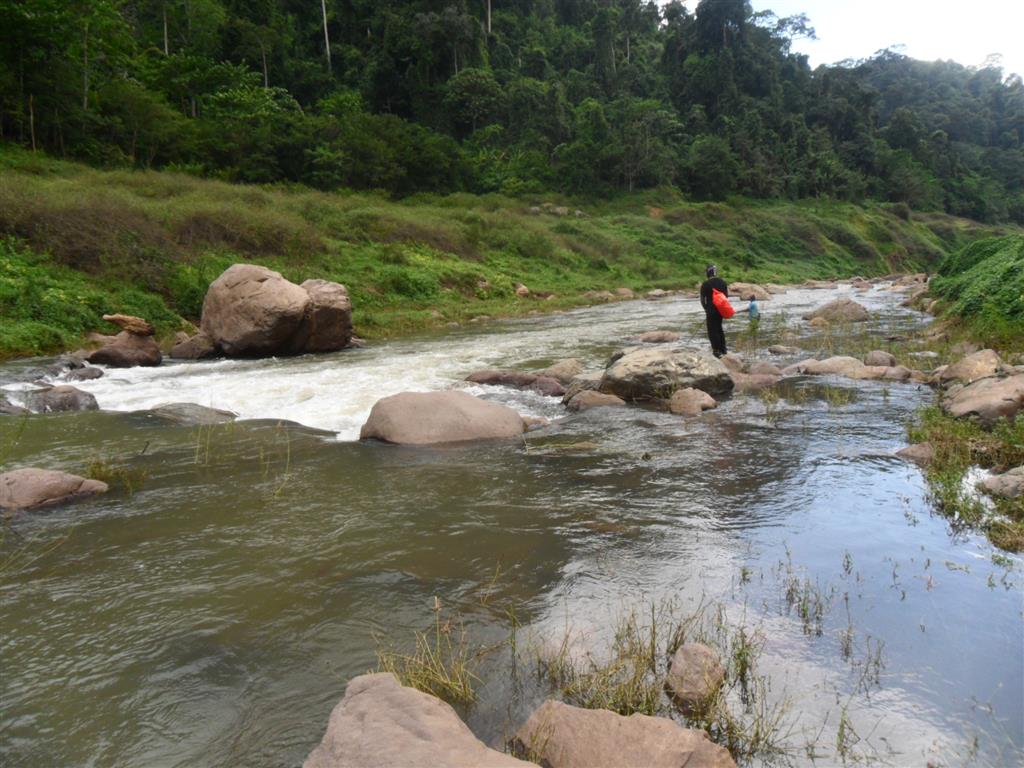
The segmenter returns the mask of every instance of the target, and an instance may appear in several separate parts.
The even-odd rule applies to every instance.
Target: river
[[[547,642],[568,632],[596,653],[608,645],[615,617],[672,603],[682,613],[711,602],[763,640],[759,668],[771,681],[770,699],[787,703],[784,764],[838,764],[837,733],[853,758],[895,765],[1018,765],[1024,753],[1024,643],[1020,560],[1002,557],[982,536],[958,532],[932,510],[920,471],[893,456],[906,443],[906,423],[933,395],[926,386],[823,378],[786,380],[777,400],[738,394],[696,420],[644,408],[600,409],[567,416],[557,399],[494,388],[467,389],[553,423],[514,442],[417,450],[357,441],[359,428],[376,399],[399,391],[448,389],[481,367],[537,369],[563,357],[579,357],[595,369],[633,333],[663,328],[683,331],[682,346],[705,349],[700,310],[694,299],[677,297],[475,324],[321,356],[256,361],[172,362],[153,369],[110,370],[102,379],[75,384],[97,396],[101,412],[0,419],[2,467],[39,466],[83,473],[91,462],[127,467],[132,488],[68,507],[27,514],[7,523],[0,579],[0,763],[13,766],[295,766],[319,740],[348,679],[375,667],[377,647],[409,648],[415,631],[432,625],[434,598],[475,644],[506,638],[514,613],[521,641]],[[827,337],[833,349],[920,331],[926,319],[882,286],[871,290],[794,290],[762,303],[763,321],[756,342],[740,317],[726,325],[730,341],[750,358],[770,359],[768,344],[821,345],[798,316],[838,295],[853,296],[874,312],[856,338]],[[510,677],[505,650],[480,666],[479,702],[465,714],[474,732],[498,745],[545,694],[543,685]],[[172,400],[230,409],[242,420],[215,428],[168,425],[144,410]],[[826,597],[818,626],[809,631],[785,593],[795,580]],[[14,400],[46,360],[0,365],[0,386]]]

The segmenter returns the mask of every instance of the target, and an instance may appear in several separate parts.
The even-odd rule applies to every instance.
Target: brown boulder
[[[924,442],[925,443],[914,444],[901,449],[896,452],[896,456],[916,464],[923,467],[928,465],[934,459],[934,449],[930,443]]]
[[[984,349],[968,355],[957,362],[946,367],[939,376],[940,383],[946,385],[956,381],[964,384],[968,384],[979,379],[995,375],[1000,367],[1001,361],[997,353],[990,349]]]
[[[566,393],[566,388],[556,379],[546,376],[538,376],[529,386],[530,390],[542,395],[550,397],[561,397]]]
[[[990,428],[1001,418],[1014,418],[1024,407],[1024,375],[1017,375],[1005,378],[988,377],[980,379],[949,393],[942,401],[942,406],[945,411],[956,418],[971,418],[976,420],[983,426]]]
[[[61,385],[25,393],[24,398],[25,405],[32,411],[41,413],[98,410],[98,403],[93,395],[68,385]]]
[[[286,280],[278,273],[263,267],[249,264],[234,264],[210,285],[203,304],[201,329],[227,356],[257,356],[277,354],[290,348],[289,342],[304,319],[311,300],[306,290]]]
[[[485,765],[500,768],[525,768],[532,765],[490,748],[477,739],[448,704],[423,692],[404,686],[390,673],[364,674],[351,680],[341,701],[333,709],[322,742],[309,754],[302,768],[478,768]]]
[[[860,322],[868,320],[869,315],[865,307],[848,298],[838,298],[805,315],[803,319],[810,320],[821,318],[829,322]]]
[[[152,336],[155,331],[154,327],[147,321],[139,317],[120,314],[104,314],[101,319],[119,326],[123,331],[140,336]]]
[[[563,404],[567,404],[576,395],[583,391],[595,391],[599,389],[604,374],[597,372],[579,374],[571,380],[562,399]]]
[[[707,645],[696,642],[682,644],[675,652],[672,658],[666,684],[673,698],[685,712],[692,710],[718,691],[725,679],[725,671],[716,652]]]
[[[11,510],[26,509],[63,503],[82,497],[108,492],[108,485],[100,481],[88,479],[62,472],[35,468],[26,468],[11,471],[0,474],[0,509]]]
[[[747,301],[751,296],[755,297],[757,301],[765,301],[771,299],[771,293],[764,286],[757,284],[741,282],[734,282],[729,285],[729,290],[731,296],[742,301]]]
[[[699,415],[705,410],[716,408],[719,403],[707,393],[697,389],[686,388],[676,391],[668,402],[668,406],[671,413],[690,417]]]
[[[157,366],[162,362],[162,353],[154,338],[150,335],[140,335],[127,331],[122,331],[100,348],[90,353],[87,358],[90,363],[107,365],[112,367]]]
[[[521,372],[488,369],[475,372],[466,377],[466,381],[478,384],[492,386],[501,386],[519,389],[525,389],[531,386],[538,378],[536,374]]]
[[[782,372],[786,375],[796,374],[815,375],[835,375],[852,377],[865,367],[863,363],[855,358],[847,356],[834,356],[824,360],[808,359],[787,367]]]
[[[170,357],[174,359],[207,359],[218,356],[220,350],[210,337],[201,331],[194,335],[174,345],[170,352]]]
[[[295,354],[333,352],[343,349],[350,344],[352,336],[352,306],[346,287],[341,284],[320,279],[311,279],[303,282],[299,287],[307,293],[309,302],[305,315],[297,330],[288,343],[289,351]]]
[[[897,365],[895,356],[888,352],[881,350],[874,350],[867,353],[863,361],[866,366],[880,366],[889,367]]]
[[[418,445],[519,437],[524,432],[525,424],[517,412],[500,404],[483,400],[461,391],[418,393],[407,392],[380,399],[373,407],[360,432],[360,439],[370,438],[397,444]]]
[[[615,407],[625,405],[625,401],[616,396],[599,392],[592,390],[582,390],[573,395],[566,404],[567,409],[571,411],[579,411],[599,407]]]
[[[765,361],[757,361],[747,366],[747,373],[754,375],[762,375],[781,376],[781,369],[772,363]]]
[[[735,763],[726,749],[713,743],[703,731],[685,728],[668,718],[636,714],[626,717],[607,710],[591,710],[578,708],[553,700],[546,700],[516,733],[511,742],[512,749],[516,754],[529,756],[549,768],[685,768],[735,768]]]

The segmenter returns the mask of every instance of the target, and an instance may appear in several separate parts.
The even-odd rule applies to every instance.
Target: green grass
[[[929,442],[933,448],[934,457],[925,471],[931,495],[938,509],[953,521],[956,527],[981,529],[1000,548],[1017,552],[1024,551],[1024,498],[994,500],[994,514],[986,509],[975,496],[964,492],[963,479],[967,470],[975,465],[1001,472],[1024,464],[1024,416],[1018,416],[1014,421],[1003,420],[990,432],[970,421],[955,419],[945,414],[937,407],[931,407],[919,412],[917,422],[909,428],[911,442]]]
[[[696,287],[708,262],[717,263],[728,280],[783,282],[922,269],[970,240],[1007,231],[935,214],[905,218],[884,205],[857,206],[823,200],[777,202],[734,199],[726,203],[690,203],[670,188],[600,201],[568,200],[547,196],[519,199],[498,195],[421,195],[396,202],[379,195],[322,193],[302,187],[234,185],[175,173],[91,169],[0,144],[0,229],[3,269],[0,287],[0,358],[52,352],[72,346],[89,330],[111,331],[99,318],[105,311],[139,314],[153,322],[162,338],[198,319],[207,285],[229,265],[239,261],[263,264],[298,282],[315,276],[345,283],[352,294],[356,333],[371,338],[404,333],[482,315],[512,315],[587,304],[583,292],[626,286],[635,289]],[[549,200],[583,211],[582,218],[530,214],[530,207]],[[554,299],[518,299],[513,291],[517,281]]]

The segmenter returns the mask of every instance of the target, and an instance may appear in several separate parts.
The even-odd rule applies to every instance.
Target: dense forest
[[[882,200],[994,222],[1024,222],[1024,86],[1019,75],[1005,75],[999,67],[968,68],[952,62],[924,63],[886,50],[867,60],[813,70],[791,41],[813,33],[809,19],[754,12],[745,0],[704,0],[695,8],[635,0],[12,0],[0,0],[0,134],[26,147],[99,165],[168,168],[235,181],[298,182],[321,189],[380,189],[401,197],[421,191],[598,196],[664,185],[676,186],[693,199],[825,197],[845,201]]]

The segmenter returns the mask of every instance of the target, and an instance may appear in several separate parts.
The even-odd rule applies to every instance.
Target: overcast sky
[[[793,50],[808,55],[812,67],[844,60],[871,57],[877,50],[902,44],[905,55],[922,60],[951,59],[967,66],[980,66],[991,53],[1001,54],[1004,76],[1013,73],[1024,75],[1024,0],[864,0],[750,0],[755,10],[771,10],[781,17],[806,13],[817,34],[817,40],[799,40],[794,43]],[[687,7],[692,10],[698,5],[697,0],[686,0]]]

